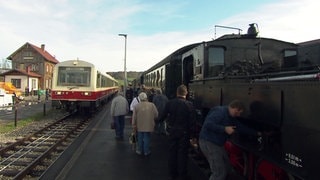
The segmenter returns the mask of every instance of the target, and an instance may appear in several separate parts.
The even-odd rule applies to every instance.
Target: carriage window
[[[160,78],[160,82],[159,86],[162,88],[164,79],[164,72],[162,67],[161,69]]]
[[[160,74],[159,70],[157,70],[156,75],[156,86],[159,87]]]
[[[90,86],[90,76],[91,68],[89,67],[59,67],[58,74],[58,81],[57,85],[64,86]]]
[[[105,87],[112,86],[112,81],[106,77],[101,75],[100,74],[101,78],[101,83],[100,87]]]
[[[208,53],[208,75],[211,76],[215,76],[219,75],[219,73],[223,70],[224,62],[224,49],[220,47],[211,47],[213,48],[209,48]]]
[[[156,76],[156,72],[153,72],[152,75],[152,86],[155,86]]]
[[[96,87],[99,88],[103,85],[102,84],[103,79],[101,79],[101,74],[97,73],[97,76]]]

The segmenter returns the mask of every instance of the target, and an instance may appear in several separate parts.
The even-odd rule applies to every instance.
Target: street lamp
[[[127,39],[127,34],[118,34],[119,36],[123,36],[125,39],[125,45],[124,60],[124,92],[123,90],[124,94],[124,97],[126,97],[127,80],[127,76],[126,65],[126,53]]]

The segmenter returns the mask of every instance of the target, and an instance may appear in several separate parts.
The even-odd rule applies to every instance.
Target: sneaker
[[[136,149],[136,154],[141,155],[142,154],[141,151],[137,150]]]

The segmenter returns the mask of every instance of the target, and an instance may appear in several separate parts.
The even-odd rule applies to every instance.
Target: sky
[[[126,63],[126,71],[142,71],[146,70],[176,50],[186,45],[199,42],[212,40],[227,33],[238,33],[238,31],[226,28],[215,28],[215,25],[231,27],[242,29],[241,34],[246,33],[250,23],[257,23],[260,37],[271,38],[296,43],[319,39],[320,18],[320,1],[316,0],[231,0],[224,1],[212,0],[40,0],[0,0],[0,59],[5,59],[27,42],[39,47],[45,43],[45,49],[60,62],[75,59],[80,59],[93,63],[100,69],[107,72],[123,71]],[[127,41],[118,34],[127,34]],[[125,51],[125,41],[128,46]]]

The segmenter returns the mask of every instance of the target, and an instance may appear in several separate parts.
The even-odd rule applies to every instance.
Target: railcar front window
[[[82,86],[86,87],[90,86],[90,82],[91,76],[90,78],[91,72],[91,68],[89,67],[59,67],[58,74],[58,84],[56,85],[63,86]]]

